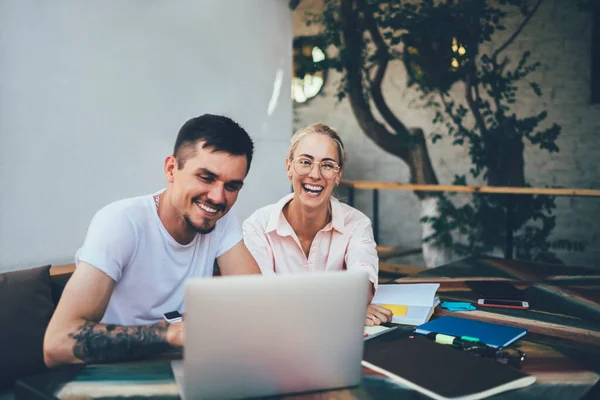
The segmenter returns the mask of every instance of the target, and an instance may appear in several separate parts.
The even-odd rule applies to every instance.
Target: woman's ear
[[[343,166],[339,171],[336,177],[335,183],[337,187],[338,186],[341,180],[343,172]]]
[[[289,179],[291,180],[292,178],[291,161],[288,157],[286,160],[286,170],[288,178]]]

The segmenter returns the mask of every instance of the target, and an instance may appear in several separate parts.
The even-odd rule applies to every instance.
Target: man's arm
[[[256,261],[251,254],[242,240],[226,252],[217,258],[217,262],[223,275],[261,274],[261,271]]]
[[[61,364],[111,362],[131,359],[161,353],[172,346],[179,347],[183,345],[183,323],[169,324],[163,321],[152,325],[127,327],[123,326],[100,324],[114,287],[115,283],[109,276],[85,262],[80,262],[67,284],[44,337],[44,361],[48,367],[53,367]]]

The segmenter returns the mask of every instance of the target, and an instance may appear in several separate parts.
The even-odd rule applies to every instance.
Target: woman
[[[313,124],[296,132],[292,138],[286,165],[287,174],[293,185],[293,193],[285,196],[278,202],[259,209],[242,224],[245,244],[256,259],[264,275],[276,273],[298,273],[329,270],[367,270],[371,284],[369,299],[370,303],[377,287],[378,259],[370,220],[364,214],[332,197],[333,190],[339,183],[343,172],[345,153],[340,137],[330,128],[323,124]],[[365,325],[371,326],[392,321],[391,311],[369,303]]]

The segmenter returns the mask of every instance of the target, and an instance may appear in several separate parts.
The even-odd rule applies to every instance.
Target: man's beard
[[[189,228],[194,231],[201,234],[207,234],[211,232],[215,229],[216,225],[216,220],[215,223],[211,225],[210,223],[211,221],[207,219],[203,219],[205,220],[201,226],[194,224],[191,220],[188,215],[184,215],[184,219]]]
[[[189,228],[194,231],[201,234],[207,234],[211,232],[215,229],[216,225],[216,220],[213,221],[209,219],[204,218],[202,225],[198,225],[193,223],[189,215],[184,215],[184,219]],[[203,200],[200,196],[192,199],[192,202],[195,203],[201,201],[208,205],[210,207],[214,208],[219,212],[223,212],[226,208],[226,204],[216,204],[211,201],[207,199]],[[220,216],[223,217],[223,215]]]

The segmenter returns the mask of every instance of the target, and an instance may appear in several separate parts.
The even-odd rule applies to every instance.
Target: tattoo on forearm
[[[128,326],[104,325],[87,321],[74,333],[70,333],[69,337],[76,339],[73,348],[73,354],[85,363],[96,363],[121,361],[135,359],[164,352],[170,348],[166,338],[167,325],[161,323],[143,326]]]

